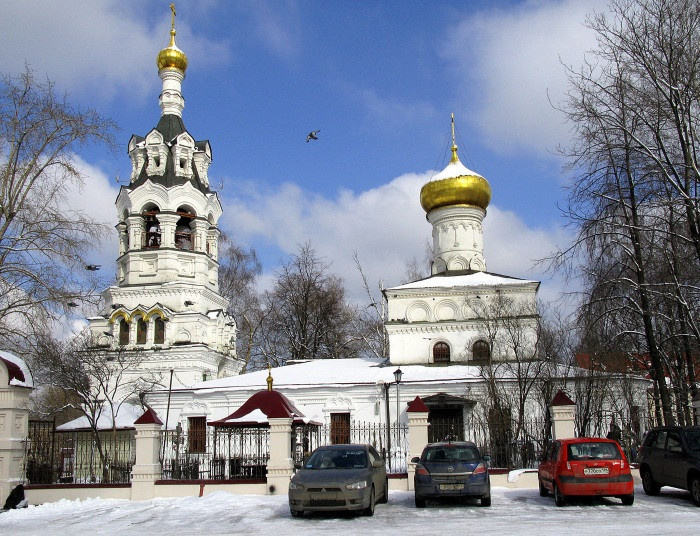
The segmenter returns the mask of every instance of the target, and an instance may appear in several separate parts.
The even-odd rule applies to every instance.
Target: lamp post
[[[399,426],[400,418],[400,392],[399,387],[402,377],[402,372],[400,368],[398,368],[393,372],[397,389],[397,403],[396,426],[396,439],[395,448],[397,455],[400,447],[400,430]],[[396,465],[398,468],[398,463]]]

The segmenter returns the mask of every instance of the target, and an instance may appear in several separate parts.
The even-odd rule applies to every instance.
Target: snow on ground
[[[341,515],[314,515],[299,519],[290,518],[286,495],[269,496],[235,495],[224,492],[215,492],[201,497],[171,498],[140,501],[89,499],[82,501],[61,501],[0,514],[0,534],[18,536],[70,535],[75,534],[148,536],[181,534],[194,535],[255,534],[352,535],[377,535],[426,536],[435,534],[524,535],[538,536],[572,534],[615,535],[684,535],[697,534],[700,511],[692,502],[687,492],[665,488],[660,497],[647,497],[638,486],[633,507],[623,507],[617,499],[604,499],[556,508],[552,497],[540,498],[537,489],[492,488],[493,506],[485,509],[475,504],[429,504],[427,509],[415,509],[411,492],[391,491],[389,504],[377,506],[374,517],[352,517]]]

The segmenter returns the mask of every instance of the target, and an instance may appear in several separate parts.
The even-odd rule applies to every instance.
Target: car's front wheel
[[[389,495],[388,497],[389,492],[388,477],[385,481],[384,493],[379,501],[379,503],[384,504],[388,503],[388,501]]]
[[[643,488],[646,495],[654,496],[659,494],[660,490],[660,485],[655,481],[651,470],[647,467],[642,470],[641,476]]]
[[[695,475],[691,479],[689,489],[692,499],[696,505],[700,506],[700,476]]]
[[[375,491],[374,487],[372,487],[370,492],[370,496],[369,505],[365,508],[363,512],[365,516],[369,516],[369,517],[373,516],[375,509]]]
[[[557,484],[555,482],[553,485],[553,489],[555,504],[556,506],[560,507],[565,505],[565,497],[561,492]]]
[[[426,499],[418,496],[416,494],[415,499],[415,506],[418,508],[425,508],[426,506]]]
[[[298,510],[290,509],[291,516],[295,518],[303,517],[304,516],[304,512],[302,510]]]
[[[538,480],[539,486],[539,495],[542,497],[547,497],[549,493],[547,489],[544,485],[542,481],[543,480]]]

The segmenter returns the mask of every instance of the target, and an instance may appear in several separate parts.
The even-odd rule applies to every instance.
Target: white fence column
[[[575,438],[575,413],[576,407],[574,403],[562,390],[558,390],[549,407],[552,424],[552,439]]]
[[[267,481],[269,494],[280,494],[287,493],[290,479],[293,476],[294,464],[291,454],[291,439],[293,418],[268,418],[270,429],[270,436],[269,451],[270,457],[267,466]]]
[[[139,500],[152,499],[155,495],[155,481],[161,479],[162,469],[159,458],[161,447],[161,431],[163,423],[150,407],[135,423],[136,432],[135,443],[135,463],[132,469],[131,494],[131,500]]]
[[[418,396],[407,407],[409,443],[409,448],[407,466],[408,489],[413,491],[414,487],[415,464],[411,463],[412,458],[420,456],[425,446],[428,442],[428,430],[429,424],[428,420],[429,414],[429,409]]]
[[[0,508],[2,508],[11,490],[16,486],[24,482],[23,467],[23,459],[26,439],[28,434],[28,401],[33,382],[23,362],[15,356],[10,356],[4,352],[0,356]]]

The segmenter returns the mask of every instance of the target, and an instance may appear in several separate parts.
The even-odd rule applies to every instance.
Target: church
[[[158,74],[162,82],[159,123],[144,136],[133,135],[127,147],[133,168],[128,186],[122,186],[116,201],[119,241],[116,284],[104,292],[104,309],[89,321],[94,340],[109,351],[137,351],[144,356],[139,368],[128,373],[135,377],[160,375],[162,388],[149,391],[144,399],[170,430],[206,430],[208,423],[222,422],[268,385],[291,401],[304,420],[326,428],[333,442],[359,441],[352,431],[362,423],[398,430],[407,422],[406,407],[419,396],[430,412],[431,440],[451,437],[481,441],[494,433],[494,406],[499,407],[501,428],[505,421],[530,419],[532,425],[505,435],[507,441],[541,440],[547,402],[532,389],[544,370],[538,355],[538,319],[536,298],[540,282],[487,272],[482,227],[492,195],[488,180],[460,163],[452,122],[451,161],[422,188],[419,200],[432,227],[433,253],[431,276],[384,290],[389,355],[382,359],[313,360],[241,375],[242,362],[235,356],[236,322],[227,312],[227,301],[218,293],[217,224],[222,215],[222,206],[207,177],[213,153],[209,141],[196,141],[183,122],[184,100],[182,86],[187,66],[187,55],[176,46],[174,18],[170,44],[157,55]],[[566,388],[570,381],[563,366],[548,364],[547,380]],[[646,409],[645,381],[634,385],[631,404]]]

